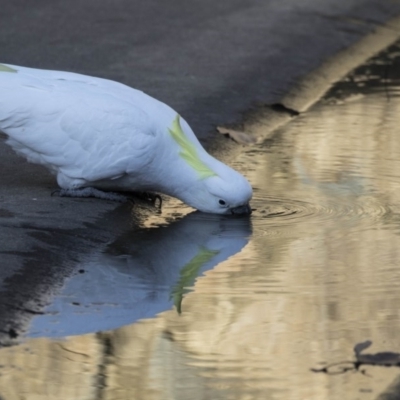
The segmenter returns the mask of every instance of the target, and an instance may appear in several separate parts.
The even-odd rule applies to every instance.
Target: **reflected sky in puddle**
[[[400,369],[365,366],[368,375],[351,373],[329,376],[310,371],[331,363],[354,359],[353,345],[371,339],[371,354],[385,351],[400,352],[398,336],[400,295],[398,288],[400,249],[400,142],[399,138],[400,92],[394,72],[399,49],[395,46],[389,54],[369,63],[334,88],[329,96],[304,115],[299,116],[263,145],[250,150],[236,160],[236,167],[247,175],[255,188],[252,220],[211,217],[196,213],[159,221],[156,216],[144,229],[127,231],[104,251],[91,255],[79,268],[86,272],[72,277],[44,315],[33,319],[30,334],[33,338],[20,345],[0,350],[0,397],[5,400],[25,397],[75,399],[286,399],[385,399],[390,391],[398,393]],[[378,78],[379,74],[386,77],[388,87]],[[63,340],[54,337],[72,334]]]

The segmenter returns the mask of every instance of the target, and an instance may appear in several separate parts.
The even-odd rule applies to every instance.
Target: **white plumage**
[[[0,130],[8,135],[7,143],[17,152],[32,162],[42,164],[56,174],[58,183],[65,195],[79,195],[80,190],[87,187],[116,191],[157,191],[173,196],[202,211],[215,213],[250,212],[248,204],[252,194],[251,187],[245,178],[229,167],[215,159],[204,150],[186,121],[180,118],[175,111],[165,104],[137,90],[113,81],[73,73],[43,70],[0,64]]]

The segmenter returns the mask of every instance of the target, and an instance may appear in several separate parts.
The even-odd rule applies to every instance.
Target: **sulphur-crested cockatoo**
[[[243,176],[207,153],[201,145],[187,122],[167,105],[139,91],[117,82],[73,73],[34,69],[10,65],[0,64],[0,128],[8,137],[7,142],[17,153],[26,157],[29,161],[44,165],[56,174],[61,196],[91,196],[118,199],[118,195],[103,191],[155,191],[176,197],[191,206],[203,212],[223,214],[247,213],[251,211],[248,203],[252,195],[251,186]]]

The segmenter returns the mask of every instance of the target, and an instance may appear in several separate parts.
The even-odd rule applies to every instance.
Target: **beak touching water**
[[[249,204],[248,203],[246,204],[229,209],[230,213],[236,215],[250,215],[252,212],[252,210]]]

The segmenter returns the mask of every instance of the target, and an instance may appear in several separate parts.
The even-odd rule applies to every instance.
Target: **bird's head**
[[[179,116],[177,116],[169,130],[172,137],[178,145],[177,149],[179,153],[179,172],[182,184],[176,187],[177,190],[171,194],[191,206],[203,212],[219,214],[251,214],[251,209],[249,203],[252,196],[252,190],[251,186],[245,177],[225,164],[217,160],[206,152],[198,142],[186,121],[182,120],[182,123],[185,133],[182,129]]]
[[[203,212],[219,214],[251,214],[251,209],[249,203],[252,196],[252,189],[249,183],[241,174],[227,166],[217,161],[218,168],[215,168],[217,175],[194,181],[188,186],[186,190],[179,194],[179,198],[186,203]]]

